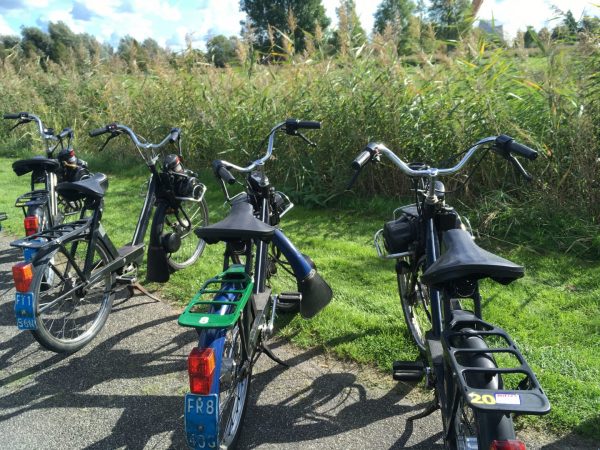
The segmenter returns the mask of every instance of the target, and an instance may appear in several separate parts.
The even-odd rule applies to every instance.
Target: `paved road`
[[[195,333],[176,326],[178,312],[168,305],[141,295],[125,301],[123,292],[118,295],[106,327],[89,346],[72,356],[61,356],[42,350],[27,332],[17,332],[14,322],[10,267],[19,257],[18,252],[7,247],[7,238],[0,237],[0,420],[0,449],[149,449],[184,448],[182,410],[187,381],[186,358],[195,340]],[[301,350],[275,339],[273,346],[276,354],[291,364],[289,370],[278,366],[265,357],[259,360],[252,382],[249,408],[239,448],[278,449],[380,449],[397,448],[430,449],[442,448],[439,413],[414,422],[407,422],[406,418],[419,412],[424,406],[412,387],[394,384],[368,370],[327,357],[314,350]],[[569,448],[563,443],[556,448]]]

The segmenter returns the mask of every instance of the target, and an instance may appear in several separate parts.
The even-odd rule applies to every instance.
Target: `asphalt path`
[[[18,332],[14,319],[14,293],[10,268],[20,257],[20,252],[8,247],[9,239],[0,235],[0,426],[0,449],[185,449],[183,422],[183,397],[187,389],[186,358],[195,343],[196,332],[179,327],[176,322],[179,312],[170,305],[139,295],[126,300],[125,291],[119,291],[105,328],[86,348],[70,356],[59,355],[43,350],[28,332]],[[277,338],[272,341],[274,352],[291,366],[285,369],[263,356],[255,368],[251,385],[250,398],[239,447],[251,449],[442,449],[440,412],[412,422],[407,419],[423,410],[427,402],[423,392],[411,385],[395,383],[370,368],[342,362],[327,356],[317,349],[299,349]],[[587,448],[565,440],[543,448]],[[534,438],[546,442],[556,440],[541,433]],[[542,448],[526,437],[528,448]]]

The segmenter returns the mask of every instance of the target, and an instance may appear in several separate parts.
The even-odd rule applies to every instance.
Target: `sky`
[[[25,0],[0,0],[0,35],[7,34],[19,35],[22,26],[36,26],[44,30],[49,22],[63,21],[76,33],[91,33],[100,41],[117,45],[121,37],[128,35],[140,40],[150,37],[154,39],[162,46],[177,50],[185,47],[186,36],[190,37],[194,47],[203,48],[210,37],[218,34],[237,35],[240,31],[240,21],[245,18],[239,11],[239,0]],[[494,19],[498,24],[502,24],[509,40],[519,29],[524,30],[528,24],[538,29],[544,26],[555,27],[557,20],[551,21],[557,14],[552,10],[553,5],[564,11],[571,10],[577,19],[585,12],[591,15],[600,15],[600,8],[592,6],[594,2],[598,4],[600,0],[485,0],[478,16],[483,19]],[[364,28],[368,31],[372,30],[375,11],[379,2],[375,0],[355,0],[358,14]],[[322,0],[333,25],[337,22],[335,10],[340,0]]]

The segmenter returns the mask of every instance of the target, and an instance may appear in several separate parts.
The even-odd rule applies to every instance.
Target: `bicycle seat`
[[[505,259],[484,250],[475,243],[469,233],[461,229],[453,229],[443,233],[443,242],[446,250],[443,255],[425,271],[421,278],[423,283],[439,287],[446,283],[466,279],[479,279],[488,277],[502,284],[508,284],[524,275],[524,268]]]
[[[60,164],[57,160],[48,158],[42,156],[39,156],[28,159],[26,159],[15,161],[12,165],[12,167],[17,176],[21,176],[30,172],[35,171],[41,171],[56,172],[60,168]]]
[[[108,180],[106,175],[101,173],[97,173],[89,178],[80,181],[59,183],[56,188],[57,192],[68,201],[74,201],[86,198],[99,199],[103,197],[108,187]]]
[[[254,217],[252,204],[242,201],[233,204],[227,217],[220,221],[212,225],[195,229],[195,234],[209,244],[213,244],[222,241],[231,241],[248,240],[256,238],[267,242],[274,234],[275,228]]]

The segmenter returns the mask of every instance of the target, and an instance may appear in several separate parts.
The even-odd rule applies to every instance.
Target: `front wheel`
[[[426,355],[426,343],[425,334],[431,327],[430,300],[429,289],[425,284],[421,283],[420,278],[425,270],[425,256],[417,260],[411,257],[399,259],[396,265],[398,288],[403,313],[408,330],[412,338],[422,355]]]
[[[165,203],[161,203],[157,206],[152,225],[152,234],[151,239],[161,243],[167,255],[167,261],[172,270],[180,270],[193,264],[201,255],[207,243],[195,236],[194,229],[208,225],[208,208],[204,199],[199,201],[181,200],[177,209]]]
[[[79,272],[83,272],[90,241],[84,237],[78,237],[57,250],[45,262],[35,267],[31,287],[36,299],[36,319],[37,329],[32,331],[34,338],[46,349],[59,353],[73,353],[82,348],[98,334],[104,325],[110,312],[113,299],[114,275],[108,272],[99,277],[93,284],[88,284],[80,277]],[[112,259],[101,244],[97,242],[92,250],[91,259],[92,263],[90,278],[106,267]]]

